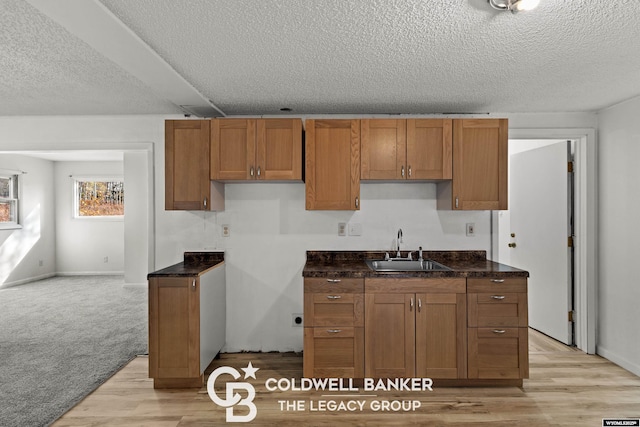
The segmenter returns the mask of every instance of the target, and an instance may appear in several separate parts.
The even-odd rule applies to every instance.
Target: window
[[[0,174],[0,228],[18,228],[18,175]]]
[[[124,212],[124,183],[122,179],[105,179],[93,177],[87,178],[74,178],[74,188],[75,192],[74,203],[74,218],[81,218],[122,219]]]

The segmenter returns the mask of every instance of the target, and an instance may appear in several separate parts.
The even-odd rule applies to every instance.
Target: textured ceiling
[[[536,11],[517,14],[495,11],[483,0],[102,0],[100,2],[163,58],[171,67],[226,114],[278,114],[283,106],[291,108],[293,114],[451,113],[595,111],[640,94],[640,0],[543,0]],[[169,113],[180,112],[174,105],[157,97],[149,88],[22,0],[0,0],[1,25],[0,30],[0,76],[0,114],[94,114]]]

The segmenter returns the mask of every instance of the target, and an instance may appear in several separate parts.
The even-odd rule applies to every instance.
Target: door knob
[[[507,245],[511,248],[515,248],[516,247],[516,243],[514,242],[510,243]]]

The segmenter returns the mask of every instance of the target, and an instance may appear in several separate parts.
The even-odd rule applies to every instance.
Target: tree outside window
[[[75,186],[75,218],[89,218],[120,217],[124,215],[124,182],[121,180],[103,180],[87,178],[88,179],[76,179]]]

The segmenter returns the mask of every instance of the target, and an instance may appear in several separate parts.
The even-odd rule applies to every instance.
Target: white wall
[[[74,218],[74,180],[69,176],[106,176],[123,177],[123,162],[110,162],[55,162],[54,167],[56,194],[55,216],[56,220],[56,270],[58,274],[68,275],[87,274],[124,274],[124,219],[82,219]],[[106,256],[109,262],[103,262]]]
[[[15,285],[38,279],[52,276],[55,272],[55,238],[54,205],[55,189],[53,183],[53,163],[49,161],[11,154],[0,154],[0,169],[19,170],[27,173],[20,174],[21,186],[19,220],[23,228],[14,230],[0,230],[0,287]]]
[[[599,216],[600,220],[599,237],[600,246],[599,263],[599,290],[598,353],[640,376],[640,309],[640,289],[638,275],[634,268],[640,256],[640,229],[635,225],[640,211],[640,169],[638,165],[640,157],[640,96],[599,112]]]

